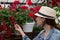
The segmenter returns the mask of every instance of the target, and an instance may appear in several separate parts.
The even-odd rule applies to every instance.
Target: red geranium
[[[35,19],[37,17],[33,14],[35,13],[30,12],[29,15],[31,18]]]
[[[4,35],[2,34],[0,34],[0,40],[4,40]]]
[[[28,7],[26,6],[21,6],[22,9],[28,9]]]
[[[0,32],[2,32],[2,27],[0,25]]]
[[[26,6],[22,6],[19,8],[22,8],[22,12],[24,12],[29,8]]]
[[[28,0],[28,5],[32,5],[32,4],[31,0]]]
[[[51,3],[53,7],[56,6],[56,2],[54,1],[51,2]]]
[[[0,10],[2,10],[2,6],[0,4]]]
[[[18,5],[16,4],[20,4],[19,0],[15,0],[13,4]]]
[[[40,10],[41,6],[36,6],[35,10],[36,9],[38,12]]]
[[[6,34],[9,38],[11,35],[11,28],[8,28],[7,30],[7,34]]]
[[[14,25],[15,24],[18,22],[15,22],[15,17],[11,16],[10,19]]]
[[[60,0],[58,0],[56,1],[60,3]]]
[[[13,23],[15,20],[16,19],[12,16],[11,15],[10,19]]]
[[[2,20],[2,24],[0,25],[2,25],[2,29],[5,30],[7,30],[7,27],[5,23],[4,24],[4,20]]]
[[[14,12],[16,12],[17,6],[13,4],[10,6],[10,10]]]
[[[30,10],[36,13],[39,12],[34,8],[30,8]]]

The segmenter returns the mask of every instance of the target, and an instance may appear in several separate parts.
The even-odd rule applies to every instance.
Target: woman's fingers
[[[16,30],[19,29],[17,25],[15,24],[14,26]]]
[[[14,25],[16,30],[20,30],[22,28],[17,24]]]

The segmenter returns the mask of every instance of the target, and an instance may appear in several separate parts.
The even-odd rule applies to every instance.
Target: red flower
[[[14,21],[15,19],[12,15],[10,18],[11,21]]]
[[[39,12],[34,8],[30,8],[30,10],[36,13]]]
[[[60,0],[58,0],[56,1],[60,3]]]
[[[35,10],[36,9],[38,12],[40,10],[41,6],[36,6]]]
[[[14,23],[15,24],[17,24],[16,20]]]
[[[13,5],[14,4],[16,5],[19,4],[21,3],[18,1],[14,1]]]
[[[11,28],[8,28],[7,30],[7,34],[6,34],[9,38],[11,35]]]
[[[2,34],[0,34],[0,40],[4,40],[4,35]]]
[[[11,15],[10,19],[13,23],[15,20],[16,19],[12,16]]]
[[[56,2],[54,1],[51,2],[51,3],[53,7],[56,6]]]
[[[18,22],[15,22],[15,18],[12,16],[11,15],[10,19],[14,25],[15,24]]]
[[[34,19],[37,17],[31,12],[30,12],[28,16],[29,16]]]
[[[32,5],[32,4],[31,0],[28,0],[28,5]]]
[[[2,24],[0,25],[2,25],[2,29],[5,30],[7,30],[7,27],[5,23],[4,24],[4,20],[2,20]]]
[[[0,10],[2,10],[2,6],[0,4]]]
[[[2,32],[2,27],[0,25],[0,32]]]
[[[24,12],[29,8],[26,6],[22,6],[19,8],[22,8],[22,12]]]
[[[29,7],[25,6],[21,6],[22,9],[27,9]]]
[[[14,12],[16,12],[17,6],[13,4],[10,6],[10,10]]]

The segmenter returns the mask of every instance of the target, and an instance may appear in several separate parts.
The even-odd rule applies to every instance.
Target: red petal
[[[11,10],[15,9],[16,11],[17,7],[17,6],[13,4],[10,6],[10,10]]]
[[[7,30],[7,36],[10,37],[11,35],[11,29],[9,27]]]
[[[14,22],[14,24],[17,24],[17,22]]]
[[[28,0],[28,5],[32,5],[32,4],[31,0]]]
[[[2,10],[2,6],[0,4],[0,10]]]
[[[56,6],[56,2],[52,1],[52,6]]]
[[[30,10],[36,13],[39,12],[34,8],[30,8]]]
[[[36,6],[35,10],[36,9],[38,12],[40,10],[41,6]]]
[[[2,34],[0,34],[0,40],[4,40],[4,35]]]
[[[27,9],[29,7],[25,6],[21,6],[22,9]]]
[[[37,17],[31,12],[30,11],[29,16],[34,19]]]
[[[10,20],[11,20],[13,24],[17,24],[17,22],[15,22],[15,18],[12,16],[11,15]]]
[[[4,22],[3,20],[2,22],[2,26],[3,30],[7,30],[7,27],[5,23]]]
[[[11,21],[14,21],[15,19],[12,15],[10,18]]]
[[[58,0],[56,1],[60,3],[60,0]]]
[[[20,2],[18,1],[14,1],[13,5],[14,4],[17,5],[15,4],[20,4]]]
[[[0,32],[2,32],[2,27],[0,25]]]

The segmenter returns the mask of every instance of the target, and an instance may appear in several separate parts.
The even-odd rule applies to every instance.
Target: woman
[[[44,28],[45,29],[41,31],[33,40],[60,40],[60,31],[54,27],[56,27],[55,21],[54,21],[56,17],[56,11],[54,9],[44,6],[42,6],[39,11],[40,12],[33,14],[36,16],[37,16],[35,20],[36,20],[37,25]],[[15,24],[15,29],[19,31],[21,34],[23,38],[23,40],[31,40],[23,31],[19,25],[17,24]]]

